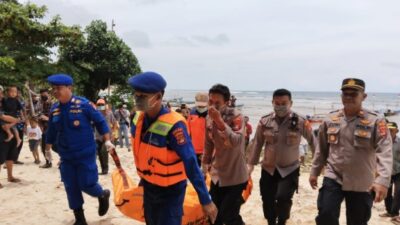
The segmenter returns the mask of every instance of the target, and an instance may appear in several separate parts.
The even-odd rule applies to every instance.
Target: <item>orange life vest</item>
[[[167,136],[169,132],[177,122],[183,121],[186,125],[184,118],[179,114],[175,112],[170,112],[159,116],[155,122],[150,126],[146,132],[146,134],[150,135],[150,140],[152,139],[152,135],[158,135],[158,139],[166,139],[159,142],[164,146],[156,146],[150,143],[146,143],[142,141],[142,129],[144,117],[144,113],[137,112],[133,120],[133,123],[136,128],[135,134],[131,137],[133,145],[133,150],[136,167],[139,176],[150,183],[160,186],[166,187],[187,179],[182,160],[175,151],[167,148]]]
[[[206,123],[206,118],[204,117],[200,117],[196,114],[192,114],[189,116],[188,123],[189,131],[195,151],[196,154],[203,154],[203,152],[205,147],[205,143]]]

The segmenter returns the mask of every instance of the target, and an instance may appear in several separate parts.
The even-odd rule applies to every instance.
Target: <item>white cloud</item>
[[[217,82],[227,83],[232,89],[253,90],[273,90],[279,87],[286,87],[292,90],[317,91],[322,90],[337,91],[342,78],[352,75],[356,75],[366,80],[369,91],[386,91],[398,92],[400,47],[400,29],[400,2],[396,0],[352,0],[288,0],[284,1],[276,0],[204,0],[200,1],[192,0],[63,0],[59,1],[45,0],[31,0],[31,2],[41,2],[48,5],[51,14],[60,14],[63,19],[69,23],[77,23],[83,26],[93,19],[101,19],[110,23],[113,18],[116,22],[115,31],[130,45],[137,56],[143,69],[157,71],[168,78],[169,88],[204,89]]]

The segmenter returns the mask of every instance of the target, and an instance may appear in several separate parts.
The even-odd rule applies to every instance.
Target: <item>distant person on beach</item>
[[[220,84],[216,84],[209,89],[209,103],[206,133],[206,140],[202,163],[203,174],[210,173],[211,179],[210,194],[213,201],[219,210],[215,225],[240,225],[244,224],[243,220],[240,214],[240,209],[243,202],[242,193],[246,187],[248,182],[248,175],[244,153],[245,143],[245,126],[243,116],[236,108],[229,107],[230,91],[227,86]]]
[[[312,188],[317,189],[317,179],[325,166],[325,174],[322,186],[319,192],[317,203],[318,213],[316,220],[316,225],[339,225],[340,205],[344,199],[346,203],[347,225],[367,225],[370,218],[373,202],[379,202],[385,199],[390,182],[392,167],[392,140],[384,118],[371,111],[365,109],[361,106],[367,96],[364,81],[356,78],[343,79],[341,88],[342,92],[341,96],[343,105],[343,109],[331,112],[319,128],[317,148],[313,160],[309,181]]]
[[[251,152],[248,161],[249,174],[251,174],[254,168],[258,163],[262,149],[264,148],[264,155],[262,163],[262,170],[260,182],[260,190],[262,198],[264,216],[269,225],[284,225],[290,217],[293,196],[298,187],[300,171],[300,166],[299,162],[300,154],[299,148],[301,141],[301,137],[305,137],[313,152],[315,148],[314,143],[314,138],[311,125],[306,118],[291,110],[292,104],[292,96],[291,92],[285,89],[278,89],[273,92],[272,103],[274,111],[261,118],[258,124],[254,139],[253,140]]]
[[[188,120],[187,119],[189,133],[193,144],[199,166],[201,166],[201,160],[204,150],[205,146],[206,124],[206,120],[208,113],[208,93],[197,93],[195,97],[195,106],[190,112]]]
[[[379,215],[382,217],[393,217],[392,220],[396,224],[400,224],[399,209],[400,211],[400,140],[397,136],[398,130],[399,132],[397,123],[393,122],[389,122],[387,125],[389,129],[393,144],[392,152],[393,158],[393,166],[390,186],[389,187],[387,196],[385,199],[385,203],[386,213]]]
[[[13,176],[13,166],[15,159],[16,161],[17,153],[17,144],[15,136],[14,138],[13,138],[9,141],[5,141],[8,137],[7,133],[2,129],[0,129],[0,169],[1,171],[2,164],[6,163],[8,181],[11,182],[20,182],[20,179],[17,178]],[[1,105],[0,103],[0,122],[3,123],[17,123],[21,121],[13,116],[5,115]],[[3,88],[4,87],[0,86],[0,101],[3,97]],[[1,183],[0,185],[0,189],[3,187]]]
[[[108,174],[109,169],[108,160],[108,153],[105,144],[106,141],[96,128],[95,133],[96,143],[97,149],[97,153],[100,163],[101,171],[100,175],[104,175]],[[104,99],[101,99],[97,100],[96,105],[97,110],[101,112],[101,113],[105,119],[111,131],[110,136],[110,138],[111,142],[114,142],[114,138],[111,134],[118,128],[117,122],[111,110],[110,110],[106,107],[107,105],[105,100]]]
[[[83,225],[87,224],[84,214],[83,207],[84,200],[82,194],[84,192],[91,196],[98,198],[99,204],[98,213],[100,217],[107,213],[109,206],[110,191],[102,188],[98,182],[98,174],[96,162],[96,146],[92,124],[94,124],[100,135],[103,135],[104,144],[108,150],[116,148],[111,142],[109,134],[110,130],[105,119],[100,112],[93,107],[87,99],[73,95],[72,91],[73,79],[68,75],[62,74],[50,75],[47,80],[52,86],[52,90],[54,97],[59,101],[53,105],[50,113],[49,124],[46,135],[46,152],[50,152],[52,145],[56,145],[61,161],[60,168],[61,178],[64,184],[68,199],[69,207],[73,210],[75,217],[75,224]]]
[[[26,120],[26,135],[28,139],[29,144],[29,148],[34,158],[34,163],[39,165],[40,161],[39,156],[39,151],[38,149],[41,141],[42,135],[42,131],[38,124],[38,120],[37,119],[32,117]]]
[[[187,120],[188,119],[190,114],[190,110],[186,104],[181,104],[181,105],[180,107],[182,116]]]
[[[119,144],[122,149],[124,147],[124,143],[125,141],[125,146],[129,152],[130,148],[129,131],[130,122],[129,121],[130,112],[127,109],[127,105],[125,104],[120,104],[114,114],[116,120],[118,121],[119,125],[119,132],[118,137],[119,135]]]
[[[137,172],[141,179],[140,184],[144,189],[143,198],[144,218],[147,225],[182,225],[183,206],[188,179],[192,183],[198,195],[198,198],[203,209],[204,214],[214,222],[217,214],[216,206],[212,202],[207,190],[204,178],[197,163],[197,159],[187,130],[185,119],[179,114],[162,105],[162,101],[167,83],[161,75],[153,72],[146,72],[133,76],[128,81],[129,85],[135,90],[134,95],[137,112],[131,128],[131,134],[134,141],[133,146],[135,164]]]
[[[38,111],[36,112],[39,116],[39,124],[43,132],[41,140],[41,150],[43,155],[45,159],[45,164],[41,165],[40,168],[51,168],[52,166],[52,162],[46,156],[45,148],[46,144],[46,132],[48,128],[49,119],[50,115],[50,112],[52,104],[51,98],[47,89],[43,88],[45,89],[40,89],[40,100],[38,104]],[[55,149],[55,146],[52,147]],[[52,153],[47,153],[50,154]]]
[[[245,126],[245,145],[247,149],[247,145],[248,146],[250,141],[250,137],[253,132],[253,130],[251,125],[249,121],[249,117],[248,116],[244,116]]]
[[[18,90],[16,86],[9,86],[7,89],[7,97],[2,99],[2,106],[5,114],[11,116],[15,118],[17,118],[21,111],[23,111],[23,107],[17,98]],[[2,126],[3,130],[6,132],[7,136],[5,142],[11,141],[15,136],[17,142],[17,146],[19,146],[20,145],[22,141],[20,135],[18,131],[17,124],[15,123],[3,123]]]

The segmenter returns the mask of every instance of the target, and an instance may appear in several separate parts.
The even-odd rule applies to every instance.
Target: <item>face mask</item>
[[[149,105],[149,102],[156,96],[154,96],[148,99],[147,98],[146,96],[134,96],[135,100],[136,106],[139,111],[147,112],[148,111],[152,109],[150,108],[153,108],[156,103],[157,102],[153,103],[155,104]]]
[[[43,101],[47,101],[48,100],[48,96],[41,96],[41,100]]]
[[[275,105],[274,108],[274,110],[277,116],[280,117],[284,117],[288,114],[289,110],[289,107],[285,105],[279,106]]]
[[[101,106],[97,106],[97,109],[101,111],[105,110],[107,108],[103,105]]]
[[[196,107],[196,111],[200,113],[203,113],[207,111],[207,107]]]

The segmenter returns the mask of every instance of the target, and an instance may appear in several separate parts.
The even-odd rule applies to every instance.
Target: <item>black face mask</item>
[[[41,100],[43,101],[47,101],[48,100],[48,96],[41,96]]]

